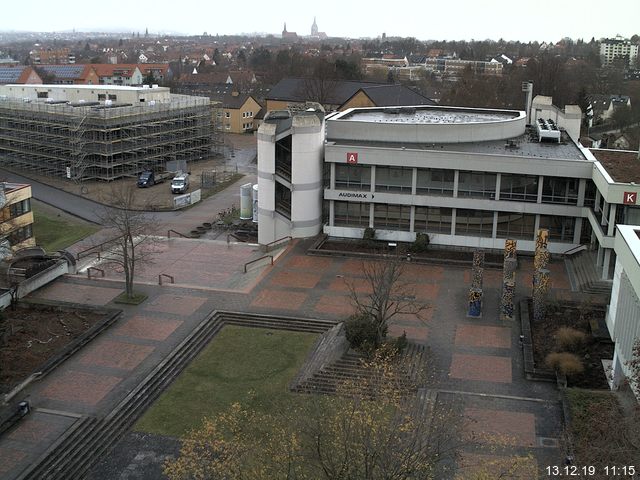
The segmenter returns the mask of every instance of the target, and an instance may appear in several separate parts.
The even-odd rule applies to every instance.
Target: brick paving
[[[471,439],[477,439],[484,443],[489,443],[499,445],[510,445],[524,447],[534,447],[536,443],[535,417],[532,413],[472,408],[466,408],[464,412],[465,420],[465,435]]]
[[[250,247],[237,248],[220,242],[173,239],[160,245],[159,263],[146,266],[137,288],[149,295],[140,306],[125,306],[122,319],[51,374],[28,388],[37,416],[39,408],[60,409],[83,414],[105,415],[212,310],[247,311],[339,320],[347,317],[353,310],[345,282],[352,281],[360,294],[369,290],[363,279],[362,260],[305,256],[309,241],[295,243],[280,256],[273,266],[258,266],[248,274],[238,273],[245,259],[259,255]],[[518,345],[518,322],[502,323],[498,316],[500,271],[485,270],[485,297],[482,319],[472,321],[466,317],[466,296],[470,281],[470,268],[412,264],[407,265],[406,280],[412,283],[416,299],[430,305],[424,322],[410,315],[400,315],[391,322],[389,335],[400,335],[404,330],[411,340],[427,344],[431,351],[438,399],[445,401],[463,401],[462,409],[469,419],[466,428],[514,437],[514,446],[533,454],[538,467],[562,457],[557,450],[541,448],[539,438],[559,438],[560,413],[554,385],[530,383],[523,378],[521,352]],[[56,428],[38,438],[33,438],[34,426],[21,431],[27,424],[23,419],[13,435],[0,437],[0,456],[10,463],[0,462],[0,472],[9,472],[10,479],[75,420],[55,415],[49,419]],[[34,297],[99,305],[107,304],[122,291],[122,284],[113,280],[88,280],[77,276],[70,279],[61,279],[39,290]],[[532,265],[530,258],[522,257],[517,275],[519,299],[530,291]],[[552,265],[556,297],[568,294],[568,283],[560,262]],[[157,273],[174,272],[177,285],[157,285]],[[478,458],[478,452],[465,452],[465,458]]]

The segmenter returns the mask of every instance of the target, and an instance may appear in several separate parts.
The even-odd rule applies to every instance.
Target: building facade
[[[633,43],[629,40],[619,36],[612,39],[603,39],[600,43],[600,55],[603,66],[609,66],[618,61],[623,62],[624,66],[634,66],[638,56],[638,45]]]
[[[1,183],[0,202],[0,249],[2,258],[18,250],[28,247],[35,246],[35,239],[33,233],[33,214],[31,210],[31,186],[26,184]]]
[[[46,176],[55,176],[79,181],[92,180],[108,181],[135,175],[145,169],[165,169],[168,162],[190,162],[208,158],[211,153],[213,131],[211,105],[208,98],[171,94],[168,88],[160,88],[95,85],[6,85],[0,87],[0,164],[33,171]]]

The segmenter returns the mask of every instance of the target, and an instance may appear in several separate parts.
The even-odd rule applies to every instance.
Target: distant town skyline
[[[315,16],[320,31],[331,37],[353,38],[386,36],[415,37],[421,40],[484,40],[557,41],[565,37],[588,40],[592,38],[613,37],[617,34],[627,37],[640,32],[640,2],[636,0],[620,0],[603,11],[601,2],[573,0],[540,3],[515,0],[452,0],[440,3],[411,1],[400,4],[367,4],[327,0],[312,7],[289,0],[272,3],[249,0],[239,4],[203,3],[192,0],[173,1],[157,0],[153,3],[113,0],[104,4],[104,8],[89,7],[79,0],[32,0],[26,4],[15,2],[4,4],[0,25],[0,31],[100,31],[144,33],[147,28],[151,34],[166,33],[226,35],[259,33],[279,35],[286,21],[287,30],[308,37]]]

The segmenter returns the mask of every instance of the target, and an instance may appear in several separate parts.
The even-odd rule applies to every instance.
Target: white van
[[[179,194],[186,193],[189,188],[189,174],[183,173],[176,175],[173,179],[171,183],[171,190],[173,194]]]

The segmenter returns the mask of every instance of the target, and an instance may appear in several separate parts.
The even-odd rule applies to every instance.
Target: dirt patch
[[[546,368],[545,358],[550,353],[558,351],[556,337],[556,333],[560,327],[570,327],[586,334],[586,342],[581,346],[571,351],[581,359],[585,372],[568,376],[568,386],[593,389],[609,389],[601,361],[613,359],[614,345],[609,339],[597,338],[593,333],[602,330],[605,314],[604,306],[581,306],[560,303],[550,305],[543,321],[535,322],[531,318],[531,325],[534,361],[536,365]],[[529,312],[533,311],[530,305]]]
[[[15,310],[8,309],[2,312],[3,318],[0,322],[0,392],[6,393],[94,325],[104,318],[105,312],[77,309],[64,309],[54,306],[37,306],[26,304],[19,304]]]

